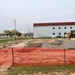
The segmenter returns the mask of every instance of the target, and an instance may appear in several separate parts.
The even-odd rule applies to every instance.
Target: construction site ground
[[[32,46],[32,47],[35,47],[35,46],[32,46],[32,44],[34,42],[34,44],[33,45],[35,44],[38,44],[38,43],[43,43],[41,44],[41,47],[43,47],[43,48],[62,48],[62,49],[65,49],[68,48],[68,49],[71,48],[72,49],[72,48],[75,49],[75,40],[74,39],[73,40],[68,40],[68,39],[28,39],[28,40],[23,40],[20,42],[21,43],[15,44],[12,46],[12,45],[7,47],[8,49],[9,47],[12,48],[12,47],[26,47],[26,48],[30,46],[31,47]],[[71,70],[71,69],[70,70],[68,69],[68,70],[58,70],[57,69],[53,71],[53,70],[47,73],[42,73],[42,72],[35,73],[35,72],[32,75],[75,75],[75,70]],[[16,68],[14,68],[14,70],[12,69],[13,67],[10,68],[10,66],[8,66],[6,67],[6,66],[2,66],[0,67],[0,75],[8,75],[10,72],[12,72],[12,71],[14,72],[14,70],[16,70]],[[49,43],[53,42],[54,40],[63,40],[65,42],[62,45],[51,45]],[[23,73],[19,73],[19,74],[17,74],[17,75],[31,75],[31,74],[26,74],[26,71],[24,70]],[[38,45],[37,45],[38,48]],[[29,44],[29,46],[28,45]],[[30,45],[31,45],[31,46]],[[13,74],[14,75],[14,74]],[[15,75],[16,75],[16,74]]]

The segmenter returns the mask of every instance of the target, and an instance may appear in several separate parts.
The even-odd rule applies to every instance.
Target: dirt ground
[[[70,71],[64,71],[56,72],[58,71],[54,72],[48,72],[47,74],[45,73],[40,72],[32,74],[33,75],[75,75],[75,73],[71,73]],[[22,74],[24,73],[20,74],[22,73],[18,74],[19,75],[30,75],[28,74]]]
[[[40,73],[42,72],[32,74],[35,75],[75,75],[75,72],[67,71],[68,70],[64,71],[60,71],[50,72],[48,74]],[[44,39],[37,39],[38,40],[34,39],[36,40],[30,39],[32,40],[26,40],[20,43],[13,46],[9,46],[12,47],[27,47],[27,43],[30,41],[35,41],[36,43],[41,42],[45,41],[44,40]],[[0,75],[7,75],[9,71],[8,68],[9,67],[0,67]],[[50,42],[54,41],[54,39],[50,40],[48,39],[46,39],[45,40]],[[27,74],[18,74],[21,75],[29,75]]]

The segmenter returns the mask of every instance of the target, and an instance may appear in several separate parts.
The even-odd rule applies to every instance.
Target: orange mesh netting
[[[17,66],[32,66],[30,65],[39,66],[50,66],[65,65],[75,65],[75,50],[69,50],[65,49],[67,50],[61,49],[47,48],[42,49],[44,48],[20,48],[16,47],[18,48],[9,48],[5,50],[0,50],[0,65],[3,66],[1,65],[6,66],[12,65],[13,67],[14,65]]]

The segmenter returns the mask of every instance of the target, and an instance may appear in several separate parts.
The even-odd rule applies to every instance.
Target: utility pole
[[[31,27],[29,27],[29,34],[31,37]]]
[[[16,19],[14,19],[14,24],[15,36],[15,41],[16,39]]]

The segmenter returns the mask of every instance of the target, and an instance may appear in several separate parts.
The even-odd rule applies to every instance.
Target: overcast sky
[[[17,30],[18,30],[23,33],[24,33],[28,32],[33,31],[33,23],[46,22],[54,22],[69,21],[75,21],[75,0],[0,0],[0,33],[7,29],[12,30],[14,29],[14,19],[16,19]]]

